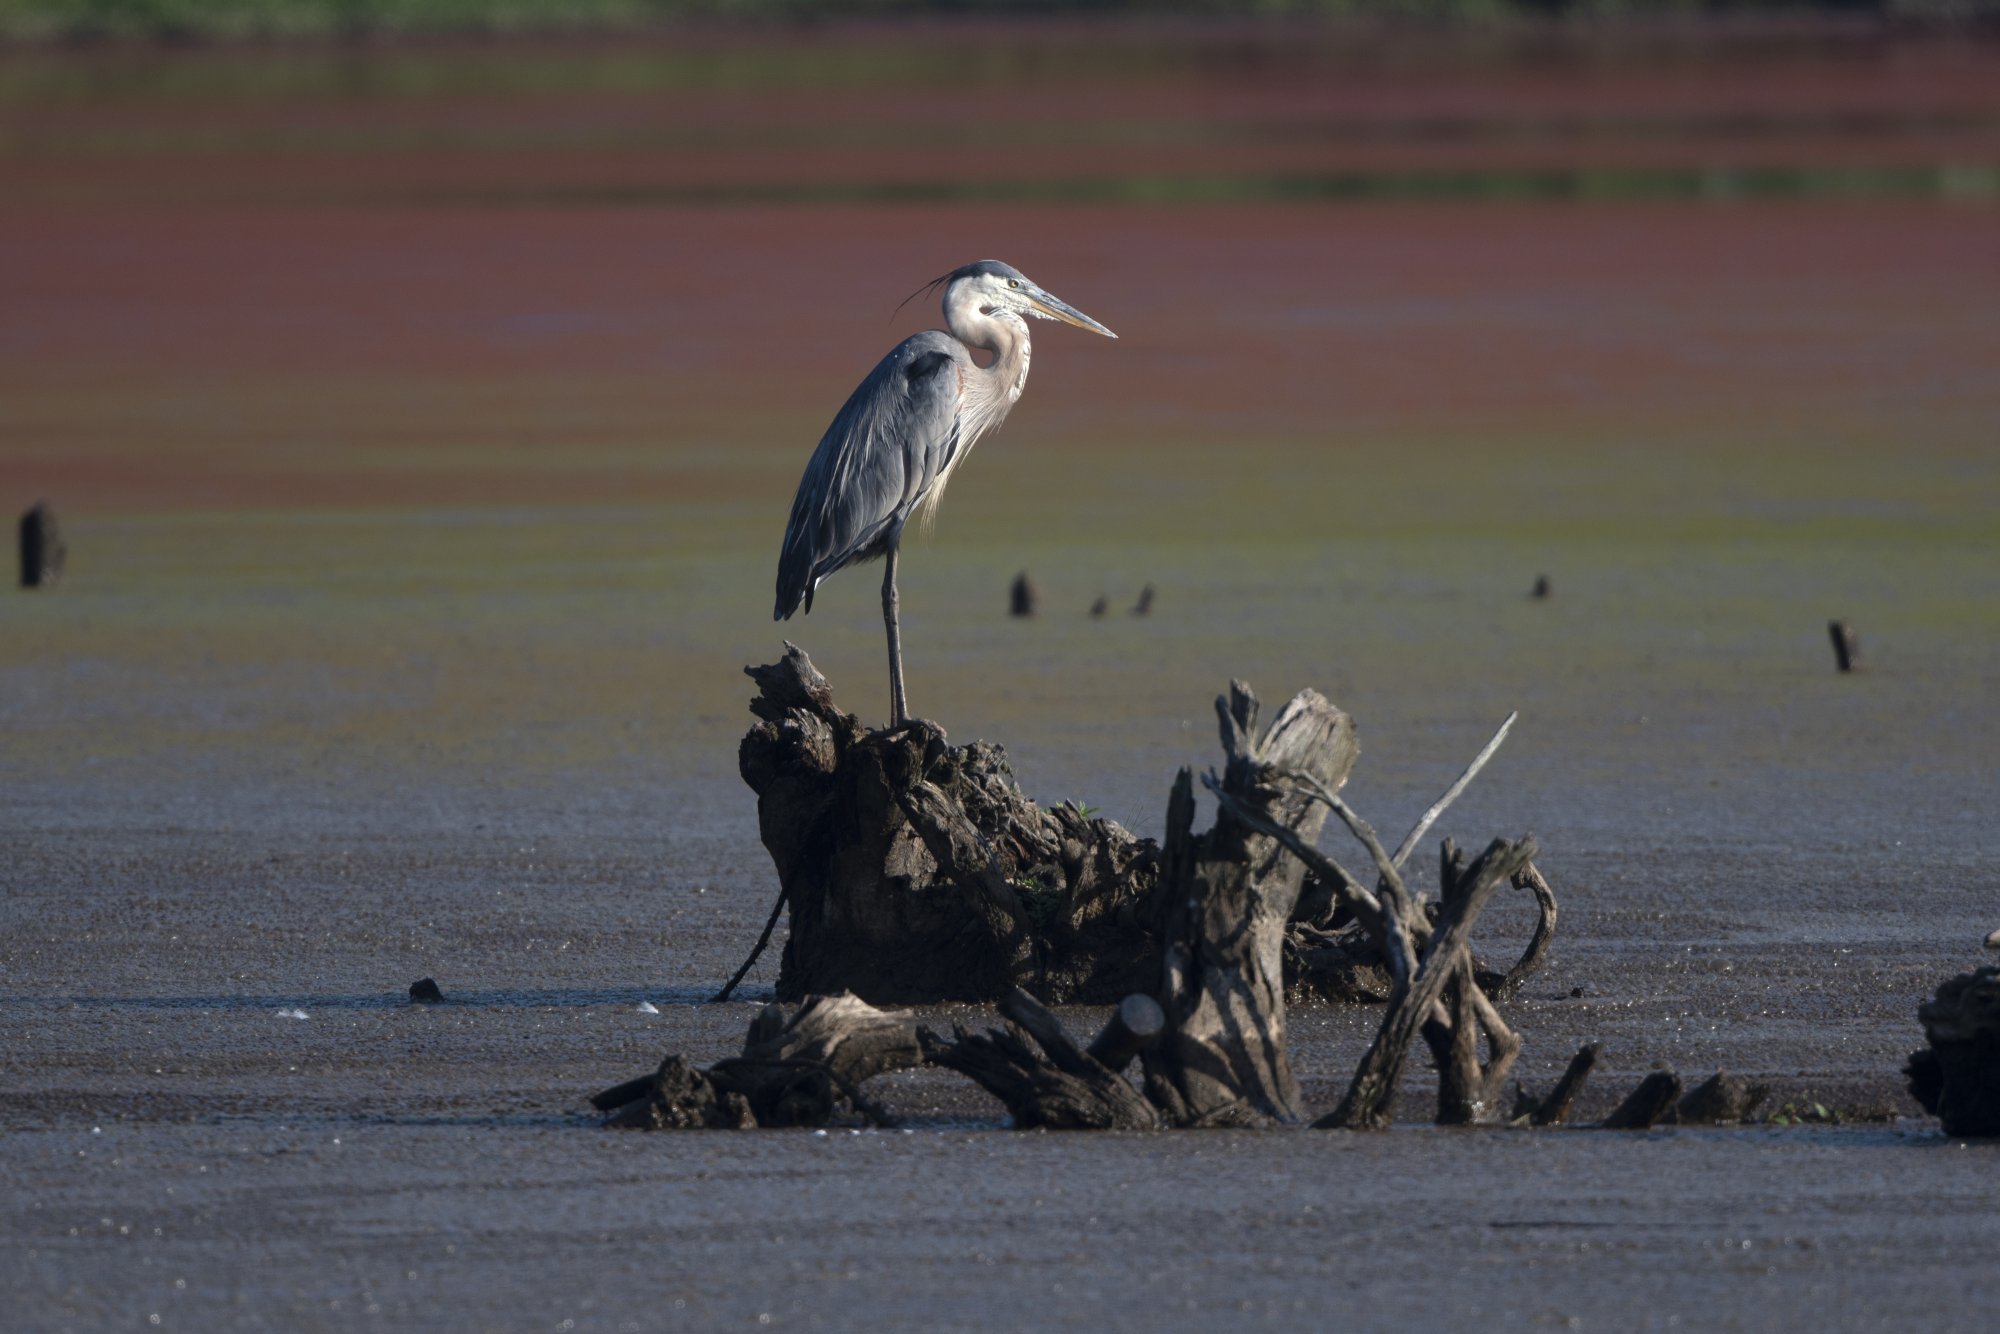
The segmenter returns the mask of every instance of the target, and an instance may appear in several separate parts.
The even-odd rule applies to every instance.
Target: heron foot
[[[943,740],[946,736],[944,729],[933,722],[923,719],[907,718],[901,721],[870,732],[870,737],[883,738],[891,738],[919,729],[935,733],[938,739]]]

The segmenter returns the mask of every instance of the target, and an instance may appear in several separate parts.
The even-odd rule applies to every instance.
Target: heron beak
[[[1046,317],[1054,319],[1115,339],[1117,335],[1105,326],[1049,293],[1038,288],[1031,288],[1025,293],[1029,304]]]

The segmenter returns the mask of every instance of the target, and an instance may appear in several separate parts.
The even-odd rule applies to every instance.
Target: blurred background
[[[989,8],[452,0],[4,0],[0,57],[0,499],[55,508],[72,551],[59,589],[5,599],[0,664],[14,811],[33,822],[204,828],[709,830],[717,863],[762,883],[733,745],[745,721],[740,667],[801,641],[864,717],[887,712],[874,572],[836,577],[807,621],[768,622],[776,550],[798,474],[834,409],[883,352],[939,313],[903,296],[960,262],[1001,257],[1121,333],[1118,343],[1039,325],[1033,382],[1005,430],[982,445],[902,573],[911,705],[955,736],[1006,739],[1032,793],[1082,798],[1149,829],[1175,765],[1211,762],[1207,700],[1232,675],[1275,697],[1317,684],[1383,738],[1359,779],[1415,803],[1514,706],[1530,714],[1500,814],[1619,844],[1646,811],[1727,839],[1877,806],[1845,757],[1869,744],[1891,783],[1984,772],[1991,753],[2000,332],[2000,45],[1974,12],[1868,6],[1364,5]],[[1831,697],[1829,618],[1858,623],[1876,684]],[[1042,593],[1032,621],[1005,615],[1007,585],[1025,569]]]

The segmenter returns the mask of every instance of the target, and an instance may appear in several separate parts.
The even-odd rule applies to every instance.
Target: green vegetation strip
[[[545,30],[598,31],[629,29],[671,19],[720,17],[753,19],[849,17],[900,14],[1128,14],[1147,10],[1193,14],[1479,22],[1511,18],[1665,16],[1732,14],[1867,13],[1957,21],[2000,14],[2000,0],[1178,0],[1159,5],[1134,0],[0,0],[0,39],[224,39],[379,34],[492,33]]]
[[[821,182],[735,185],[625,185],[425,192],[410,202],[595,206],[700,205],[704,204],[1085,203],[1197,204],[1267,202],[1547,202],[1805,199],[1926,199],[1982,201],[2000,200],[2000,165],[1864,168],[1751,168],[1573,169],[1340,172],[1254,176],[1169,176],[1006,181]]]

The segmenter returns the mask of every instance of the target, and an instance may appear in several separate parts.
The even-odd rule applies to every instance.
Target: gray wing
[[[822,437],[802,477],[785,534],[778,570],[774,619],[788,619],[802,604],[809,613],[816,583],[850,563],[879,555],[900,535],[902,525],[961,447],[959,408],[968,355],[962,345],[943,333],[931,331],[911,337],[889,353],[855,390]]]

